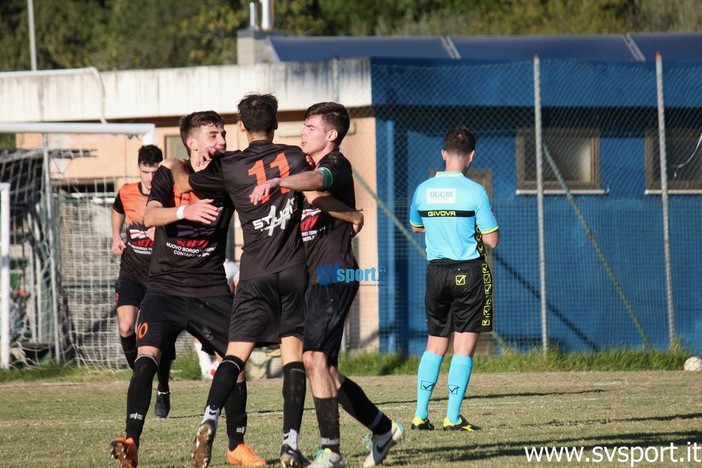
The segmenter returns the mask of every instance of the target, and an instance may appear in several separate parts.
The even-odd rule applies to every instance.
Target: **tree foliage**
[[[702,10],[696,0],[329,0],[276,0],[275,5],[275,28],[289,36],[421,35],[583,34],[684,31],[699,31],[702,27]],[[141,3],[131,0],[52,0],[33,2],[38,69],[71,68],[93,66],[101,70],[141,69],[236,63],[236,32],[249,24],[249,0],[149,0]],[[1,0],[0,9],[0,70],[28,70],[30,63],[27,0]]]

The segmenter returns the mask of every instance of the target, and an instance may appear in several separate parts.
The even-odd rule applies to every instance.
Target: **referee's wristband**
[[[180,205],[182,206],[179,206],[176,212],[176,215],[179,220],[181,220],[185,218],[184,211],[185,209],[185,205]]]

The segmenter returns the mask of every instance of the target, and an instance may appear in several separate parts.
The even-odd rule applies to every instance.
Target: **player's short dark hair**
[[[277,119],[278,103],[277,99],[271,94],[249,93],[238,104],[238,118],[243,124],[247,132],[255,134],[271,134],[277,129],[278,125]]]
[[[179,122],[179,127],[181,139],[189,155],[191,150],[188,148],[187,141],[188,138],[194,130],[198,129],[202,126],[206,126],[211,125],[224,127],[225,123],[221,115],[214,111],[208,110],[210,111],[200,111],[192,113],[182,117]]]
[[[445,152],[466,156],[475,150],[476,139],[471,131],[464,127],[458,127],[451,130],[445,135],[443,147]]]
[[[320,115],[324,124],[327,129],[331,128],[337,131],[338,135],[334,143],[339,146],[348,132],[350,125],[350,119],[348,111],[344,105],[333,102],[320,102],[309,107],[306,111],[304,116],[304,120],[312,116]]]
[[[161,149],[155,145],[144,145],[139,148],[138,155],[138,165],[157,166],[163,159],[163,154]]]

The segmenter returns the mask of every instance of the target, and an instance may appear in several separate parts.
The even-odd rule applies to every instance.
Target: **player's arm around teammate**
[[[283,440],[279,459],[284,467],[300,467],[306,462],[298,448],[298,437],[304,409],[306,378],[302,361],[302,338],[304,330],[304,291],[307,283],[304,252],[300,233],[301,195],[293,191],[279,191],[271,196],[264,206],[253,206],[247,197],[258,181],[283,174],[292,174],[310,170],[299,147],[272,143],[277,125],[277,101],[273,95],[249,94],[239,102],[239,129],[246,134],[249,145],[244,150],[221,155],[205,170],[188,176],[184,181],[181,169],[174,166],[174,179],[179,189],[227,193],[237,210],[242,227],[245,248],[240,261],[240,278],[231,318],[227,350],[215,374],[208,396],[203,419],[198,429],[191,455],[197,466],[207,466],[222,406],[231,393],[233,380],[244,373],[246,363],[255,345],[280,344],[283,367]]]
[[[352,225],[356,235],[360,232],[364,224],[364,218],[362,212],[351,207],[344,203],[327,191],[331,183],[331,175],[327,168],[314,168],[314,170],[288,176],[269,179],[257,185],[249,196],[251,203],[257,205],[272,192],[281,188],[303,192],[308,202],[333,217]],[[317,164],[308,156],[307,160],[313,167]],[[332,136],[337,136],[336,132]]]
[[[127,396],[126,436],[115,439],[112,444],[112,456],[119,459],[123,467],[136,466],[139,441],[144,425],[153,376],[158,368],[162,348],[175,340],[179,333],[185,330],[198,339],[207,350],[225,354],[232,298],[223,267],[228,226],[233,212],[233,205],[221,194],[208,192],[183,194],[174,189],[170,172],[163,168],[157,171],[146,217],[149,225],[158,226],[154,250],[155,260],[151,265],[149,276],[149,289],[143,302],[137,328],[139,351]],[[246,425],[246,392],[245,381],[234,384],[239,399],[226,401],[228,446],[227,460],[232,464],[265,465],[265,460],[258,456],[243,441]],[[207,151],[225,150],[224,121],[216,112],[206,111],[191,114],[182,118],[180,123],[181,135],[191,158],[194,149],[199,147]],[[212,148],[210,141],[218,143],[219,148]]]

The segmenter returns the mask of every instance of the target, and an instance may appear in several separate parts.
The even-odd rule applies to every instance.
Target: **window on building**
[[[571,192],[601,192],[600,181],[600,138],[599,131],[595,129],[556,129],[552,128],[543,130],[542,140],[544,149],[543,172],[544,192],[549,193],[564,193],[563,189],[557,176],[559,172]],[[518,129],[517,138],[517,160],[518,192],[525,193],[534,193],[537,189],[537,176],[535,138],[535,129]],[[557,173],[548,162],[547,151],[557,167]]]
[[[180,135],[166,135],[165,138],[165,152],[164,156],[167,158],[188,159],[187,151],[181,139]]]
[[[668,191],[676,192],[702,192],[702,129],[666,129],[666,150]],[[646,190],[656,192],[661,190],[660,150],[658,129],[651,129],[646,132]]]

